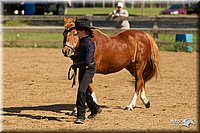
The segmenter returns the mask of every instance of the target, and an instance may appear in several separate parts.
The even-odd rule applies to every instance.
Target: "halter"
[[[68,71],[68,80],[72,80],[73,78],[72,87],[73,89],[73,87],[76,83],[76,81],[77,69],[73,69],[72,68],[72,66],[71,66]],[[73,48],[72,46],[65,42],[65,45],[64,43],[63,47],[67,46],[69,48],[75,53],[75,47]],[[71,31],[70,29],[68,30],[65,29],[63,33],[63,35],[66,39],[67,37],[65,34],[67,33],[69,35]],[[72,75],[71,72],[73,70]],[[73,63],[74,65],[74,62]]]
[[[66,46],[70,48],[73,52],[75,52],[75,48],[74,48],[68,44],[62,45],[65,47]]]
[[[65,45],[64,43],[63,47],[67,46],[68,47],[74,52],[75,52],[75,47],[74,49],[71,45],[67,44],[66,43],[65,41]],[[63,36],[67,38],[65,34],[67,32],[68,35],[71,31],[71,29],[67,30],[65,29],[63,33]]]

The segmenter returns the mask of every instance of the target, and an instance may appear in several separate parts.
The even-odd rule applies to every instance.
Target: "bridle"
[[[63,44],[63,48],[66,46],[70,48],[74,53],[75,51],[75,47],[73,47],[67,43],[66,42],[65,40],[65,43]],[[69,35],[71,31],[70,29],[68,30],[65,29],[63,33],[63,35],[65,39],[66,40],[67,38],[66,33]]]
[[[76,83],[76,81],[77,69],[72,69],[72,66],[71,66],[68,71],[68,80],[72,80],[73,78],[72,87],[73,89],[73,87]],[[67,35],[70,35],[71,30],[70,29],[68,30],[65,29],[63,33],[63,34],[65,41],[64,43],[63,41],[63,48],[66,46],[69,48],[75,53],[75,47],[73,47],[68,43],[66,43]],[[71,71],[73,70],[73,72],[71,75]],[[62,48],[62,52],[65,53],[63,50]],[[73,63],[74,65],[74,60]]]
[[[66,45],[63,45],[63,47],[67,46],[68,47],[74,52],[75,52],[75,48],[74,48],[68,44],[64,44]]]

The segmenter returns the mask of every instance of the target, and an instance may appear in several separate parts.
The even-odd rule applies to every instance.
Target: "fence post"
[[[143,0],[141,6],[141,15],[144,16],[144,11],[145,5],[145,1]]]
[[[131,8],[134,8],[134,0],[131,0]]]
[[[105,0],[103,0],[102,3],[102,8],[105,8]]]
[[[156,15],[155,18],[153,21],[153,30],[152,28],[153,38],[156,40],[154,41],[158,41],[159,37],[158,39],[158,28],[159,30],[158,25],[158,19]]]
[[[82,3],[83,7],[85,7],[85,0],[83,0]]]
[[[115,2],[116,1],[112,0],[112,8],[115,8]]]

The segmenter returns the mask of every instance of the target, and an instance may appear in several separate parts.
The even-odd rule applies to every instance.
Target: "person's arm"
[[[84,68],[90,64],[93,58],[95,50],[95,46],[94,41],[93,43],[90,39],[90,41],[86,42],[88,44],[85,44],[86,51],[86,55],[84,61],[80,62],[79,62],[75,64],[74,65],[75,68]]]
[[[116,10],[114,10],[108,14],[110,15],[108,16],[117,17],[119,16],[119,12],[118,14]]]
[[[118,16],[126,17],[130,16],[129,15],[127,10],[123,10],[123,14],[121,14]]]
[[[85,62],[86,66],[90,64],[91,63],[94,56],[95,49],[95,45],[93,41],[92,43],[91,39],[90,42],[89,40],[87,45],[86,43],[86,53]]]
[[[126,14],[119,14],[119,16],[124,17],[128,17],[128,15]]]

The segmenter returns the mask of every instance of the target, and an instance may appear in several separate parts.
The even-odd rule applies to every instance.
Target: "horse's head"
[[[75,51],[75,49],[79,42],[79,39],[77,35],[77,31],[75,29],[71,30],[69,29],[72,28],[75,26],[75,21],[77,20],[77,16],[75,19],[71,18],[68,19],[64,17],[64,23],[65,29],[63,33],[63,46],[62,51],[64,55],[64,56],[69,57],[73,55]]]

